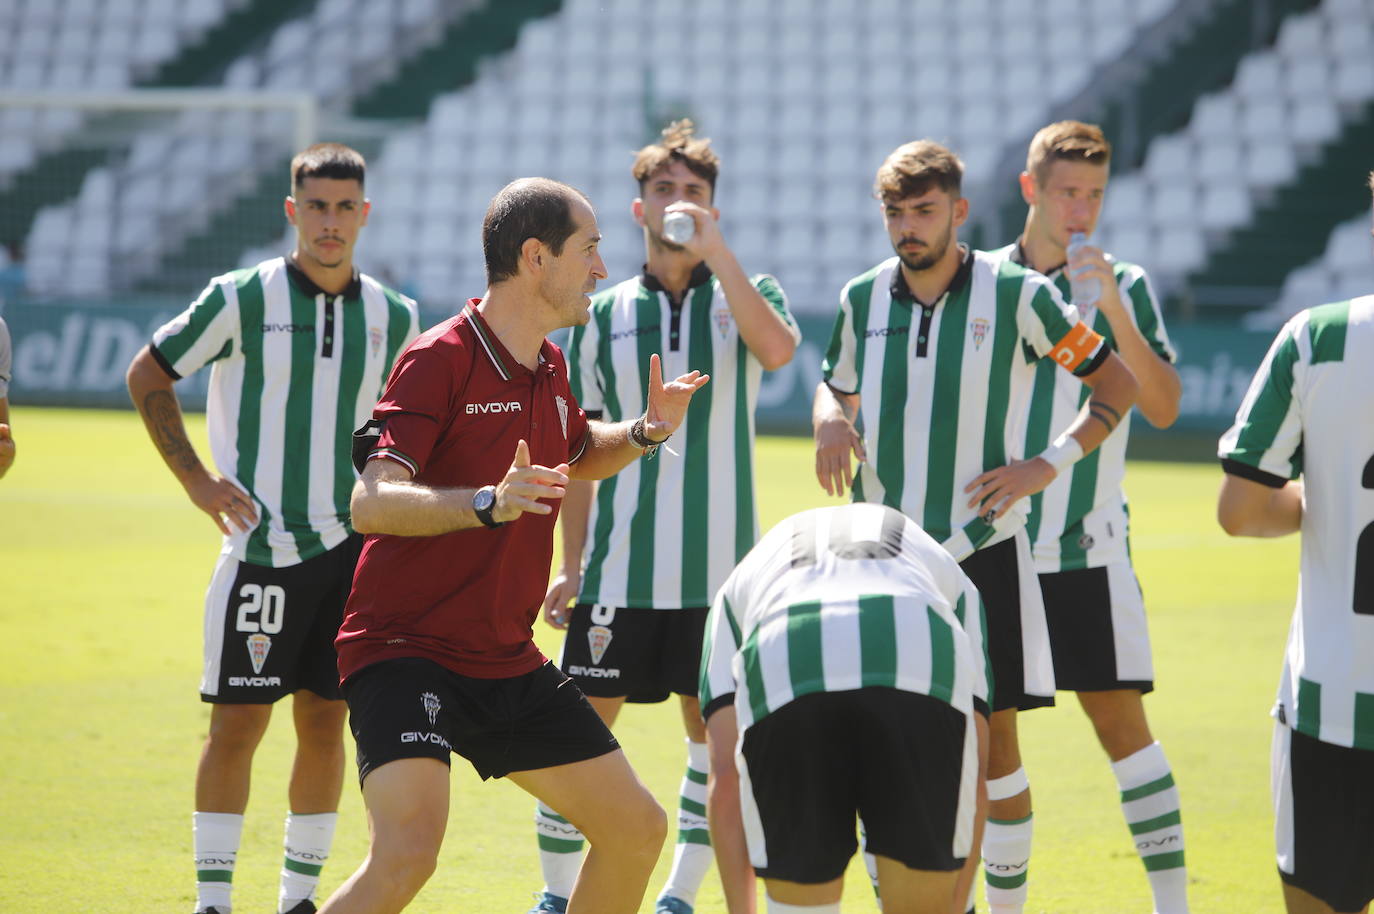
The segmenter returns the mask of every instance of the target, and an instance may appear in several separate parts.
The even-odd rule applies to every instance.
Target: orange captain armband
[[[1067,334],[1051,347],[1049,355],[1060,365],[1070,371],[1076,370],[1095,355],[1104,341],[1102,336],[1093,331],[1088,325],[1080,321]]]

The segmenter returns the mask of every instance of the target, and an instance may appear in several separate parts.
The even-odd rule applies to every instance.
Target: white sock
[[[880,893],[876,860],[876,856],[868,851],[866,833],[862,819],[860,819],[859,824],[860,843],[865,867],[873,890],[878,909],[882,911],[882,903]]]
[[[193,815],[193,842],[197,884],[196,911],[202,911],[211,906],[219,907],[223,913],[231,909],[232,878],[241,837],[243,818],[242,814],[233,814],[195,811]]]
[[[329,854],[337,820],[337,813],[304,814],[288,813],[285,822],[284,857],[280,886],[278,911],[286,912],[303,900],[313,899],[322,867]]]
[[[714,859],[710,841],[706,811],[707,778],[709,771],[709,756],[706,744],[693,742],[689,738],[686,742],[688,758],[687,767],[681,784],[678,817],[678,832],[672,869],[660,897],[669,896],[677,898],[690,905],[694,905],[697,892]]]
[[[779,902],[768,896],[766,903],[767,914],[840,914],[841,910],[840,902],[811,906],[792,905]]]
[[[1027,872],[1032,840],[1033,814],[1018,820],[987,820],[983,841],[986,893],[989,910],[993,914],[1022,914],[1027,898]]]
[[[566,899],[570,896],[581,865],[585,840],[577,828],[541,802],[537,802],[534,820],[537,834],[541,867],[545,882],[544,892]]]
[[[1179,797],[1166,756],[1160,743],[1156,742],[1111,765],[1120,788],[1123,813],[1150,882],[1157,914],[1188,914],[1187,879]]]

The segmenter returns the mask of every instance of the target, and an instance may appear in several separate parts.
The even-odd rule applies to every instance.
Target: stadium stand
[[[1333,226],[1362,207],[1356,188],[1374,135],[1374,65],[1367,53],[1374,30],[1374,7],[1357,0],[1326,0],[1316,8],[1284,19],[1275,45],[1244,56],[1230,85],[1198,100],[1185,127],[1151,141],[1141,169],[1115,177],[1098,235],[1110,249],[1131,250],[1135,259],[1152,264],[1165,289],[1189,309],[1263,305],[1275,299],[1286,273],[1317,253]]]
[[[183,5],[154,0],[145,3],[81,0],[65,5],[47,0],[0,4],[0,87],[8,95],[59,90],[107,92],[131,87],[146,88],[196,85],[210,80],[237,53],[258,35],[314,0],[193,0]],[[101,133],[102,119],[84,117],[75,109],[7,105],[0,108],[0,241],[11,243],[24,236],[40,207],[61,202],[74,194],[87,172],[105,160],[106,150],[82,144],[76,132]],[[76,53],[63,61],[59,48]]]
[[[452,239],[473,238],[485,202],[502,183],[521,174],[545,171],[584,188],[601,209],[603,249],[611,275],[625,275],[638,267],[639,231],[628,218],[630,152],[647,138],[645,123],[689,113],[726,157],[718,194],[726,229],[749,267],[783,275],[797,308],[827,310],[842,279],[864,269],[888,248],[870,196],[871,174],[889,149],[915,134],[946,138],[966,157],[971,182],[987,180],[1005,143],[1023,141],[1046,114],[1047,102],[1027,90],[1048,83],[1057,97],[1075,94],[1088,83],[1095,67],[1123,52],[1138,29],[1174,9],[1169,1],[1092,3],[1061,0],[1040,4],[874,0],[850,4],[792,2],[785,4],[713,0],[690,5],[572,0],[556,15],[526,24],[512,54],[483,63],[472,85],[437,98],[424,125],[391,137],[375,164],[379,182],[370,239],[360,258],[380,274],[414,278],[414,290],[430,305],[449,306],[484,287],[475,248]],[[417,195],[402,185],[419,168],[427,177],[425,191]],[[940,35],[909,54],[901,35]],[[474,122],[481,125],[481,144],[458,147]]]
[[[204,278],[206,261],[224,257],[221,212],[229,211],[240,237],[255,238],[280,226],[280,178],[292,148],[290,114],[244,110],[230,113],[194,111],[178,115],[172,122],[143,129],[133,138],[126,157],[117,157],[87,174],[75,199],[40,211],[27,240],[30,282],[37,293],[83,295],[109,288],[183,288]],[[393,63],[406,49],[419,47],[473,4],[414,0],[392,7],[359,0],[319,0],[303,15],[280,24],[262,46],[250,48],[227,65],[222,81],[228,89],[306,89],[325,107],[346,107],[357,93],[391,76]]]
[[[373,218],[359,253],[359,265],[444,310],[484,287],[476,230],[487,200],[505,181],[523,174],[546,173],[584,188],[599,207],[611,275],[635,271],[641,250],[630,210],[629,154],[671,116],[691,115],[726,159],[718,195],[727,232],[749,268],[778,273],[800,311],[829,312],[839,283],[881,257],[888,247],[870,195],[871,171],[891,147],[916,135],[946,140],[965,157],[979,244],[998,244],[1020,227],[1014,181],[1029,133],[1051,118],[1077,115],[1104,122],[1119,140],[1115,176],[1099,239],[1150,266],[1178,306],[1269,305],[1292,270],[1285,298],[1357,275],[1347,261],[1320,254],[1328,235],[1360,205],[1343,170],[1358,166],[1374,131],[1374,8],[1362,0],[1046,0],[1033,4],[1004,0],[705,0],[689,5],[616,0],[137,0],[18,0],[0,8],[0,85],[2,89],[190,85],[309,91],[330,119],[330,131],[369,153]],[[227,264],[252,262],[282,249],[283,115],[194,113],[137,124],[124,146],[91,143],[116,117],[0,107],[0,241],[24,240],[31,290],[43,297],[76,297],[123,289],[187,291]]]

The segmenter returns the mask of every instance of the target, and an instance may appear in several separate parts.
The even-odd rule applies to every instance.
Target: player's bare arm
[[[130,396],[163,460],[181,484],[194,504],[212,518],[222,533],[230,534],[230,524],[242,531],[251,530],[257,523],[258,515],[251,497],[232,482],[208,470],[196,453],[187,436],[182,410],[173,388],[174,381],[155,360],[146,345],[133,360],[125,376]]]
[[[1065,269],[1072,271],[1082,270],[1081,277],[1100,280],[1102,292],[1098,306],[1110,323],[1119,354],[1139,382],[1139,393],[1135,404],[1147,420],[1156,428],[1168,428],[1177,419],[1182,390],[1179,376],[1175,368],[1150,347],[1122,300],[1114,272],[1101,249],[1087,244],[1078,251]]]
[[[664,212],[686,212],[694,219],[696,226],[693,236],[682,245],[688,252],[702,259],[719,281],[743,341],[766,370],[774,371],[787,364],[794,355],[797,343],[792,329],[767,301],[751,282],[724,239],[715,214],[699,204],[681,201],[668,206]]]
[[[1288,481],[1283,487],[1273,487],[1235,475],[1227,474],[1223,479],[1218,499],[1217,516],[1220,525],[1230,536],[1277,537],[1300,531],[1301,526],[1303,485],[1300,480]]]
[[[391,459],[377,458],[368,461],[352,493],[351,510],[354,528],[361,533],[376,533],[403,536],[430,536],[483,526],[473,506],[473,499],[478,487],[435,487],[413,482],[410,470]],[[545,499],[562,499],[568,479],[568,464],[560,464],[555,467],[532,465],[527,442],[520,439],[512,463],[504,477],[495,483],[495,502],[490,513],[493,520],[504,523],[514,520],[524,513],[547,514],[553,510]]]
[[[554,628],[566,629],[570,616],[569,607],[576,599],[581,585],[581,565],[587,537],[587,526],[591,503],[596,491],[596,482],[573,478],[568,483],[559,517],[562,542],[561,565],[550,584],[543,605],[544,620]]]
[[[8,397],[0,397],[0,478],[2,478],[14,462],[16,454],[16,447],[9,421]]]
[[[659,355],[655,354],[650,357],[647,410],[639,419],[615,423],[589,421],[587,446],[572,468],[572,477],[579,479],[601,479],[612,475],[644,454],[644,447],[635,441],[635,426],[642,424],[642,437],[653,445],[666,441],[682,423],[693,395],[709,381],[709,376],[695,370],[664,383]]]
[[[1112,352],[1107,357],[1096,370],[1079,379],[1093,391],[1088,402],[1065,434],[1076,443],[1080,457],[1094,451],[1116,427],[1135,401],[1139,385],[1122,359]],[[985,472],[973,480],[963,491],[972,495],[967,505],[989,519],[1001,518],[1018,500],[1043,490],[1055,479],[1059,472],[1049,458],[1039,455]]]
[[[866,458],[864,444],[854,425],[861,401],[859,394],[841,394],[822,381],[818,386],[813,399],[813,429],[816,445],[816,473],[819,483],[829,496],[843,496],[848,493],[853,481],[850,455],[862,463]]]
[[[729,914],[754,914],[756,902],[755,876],[749,857],[740,803],[739,780],[734,754],[738,735],[736,713],[733,705],[727,704],[714,711],[706,721],[706,736],[710,758],[707,786],[707,801],[709,830]]]

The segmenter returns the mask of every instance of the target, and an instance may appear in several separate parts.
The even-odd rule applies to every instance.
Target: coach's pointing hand
[[[568,480],[569,464],[562,463],[552,468],[532,464],[526,439],[520,439],[517,444],[515,455],[511,466],[504,478],[496,485],[495,504],[491,513],[494,520],[504,522],[515,520],[523,513],[548,514],[553,510],[551,505],[543,503],[539,499],[563,497]]]
[[[664,384],[660,360],[658,354],[652,354],[650,358],[645,434],[650,439],[657,442],[665,440],[678,428],[685,417],[688,406],[694,393],[709,381],[709,376],[695,370]]]

